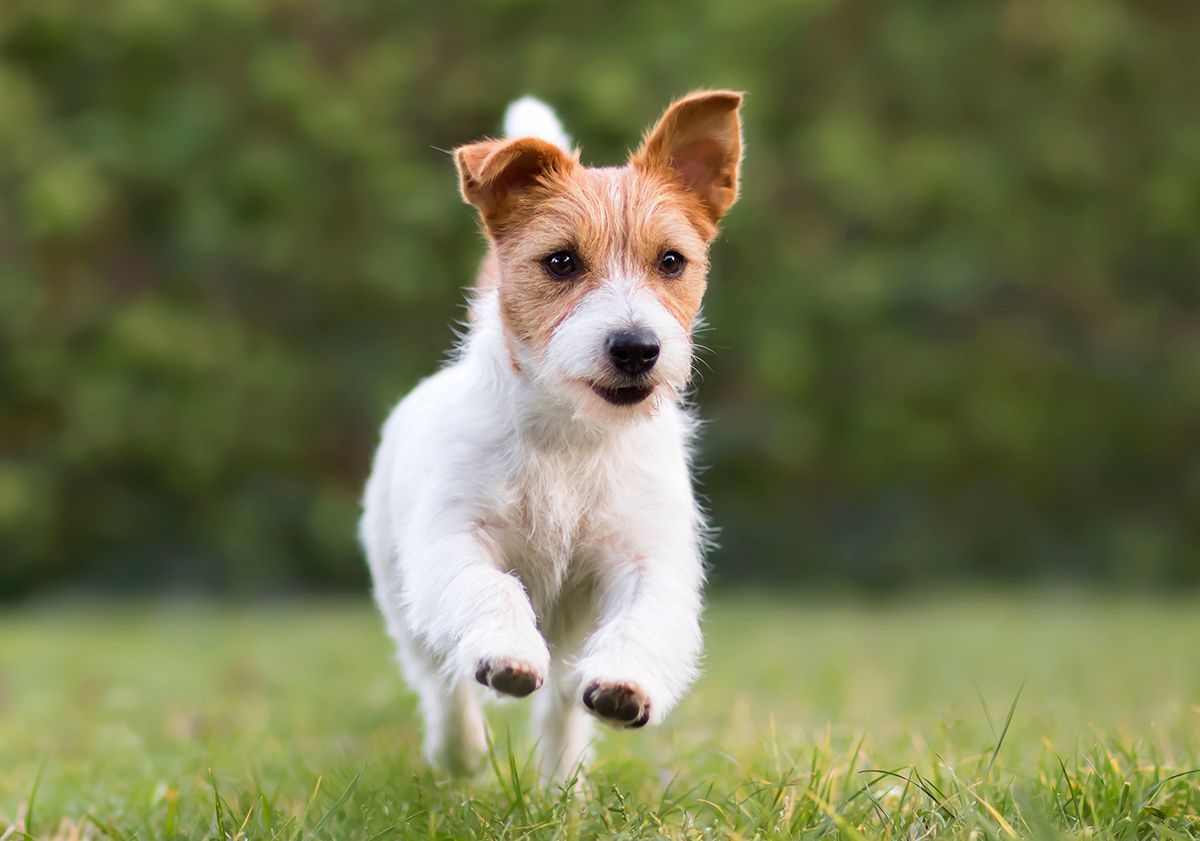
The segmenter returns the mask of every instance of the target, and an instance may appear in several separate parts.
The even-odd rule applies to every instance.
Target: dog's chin
[[[652,415],[670,389],[666,384],[651,382],[628,384],[601,380],[586,379],[572,382],[570,389],[578,412],[583,416],[600,422],[621,424],[646,418]]]
[[[613,406],[622,407],[633,407],[648,401],[655,390],[655,386],[649,383],[623,386],[611,386],[595,382],[589,382],[588,384],[594,393],[607,403]]]

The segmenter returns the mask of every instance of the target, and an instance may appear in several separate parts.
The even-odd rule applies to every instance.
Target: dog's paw
[[[626,681],[597,681],[590,682],[583,692],[582,700],[585,706],[597,716],[612,726],[626,728],[639,728],[645,726],[650,720],[651,706],[649,698],[637,684]]]
[[[527,696],[543,685],[544,676],[536,667],[524,661],[509,657],[490,657],[480,660],[476,668],[475,677],[478,682],[502,694],[519,698]]]

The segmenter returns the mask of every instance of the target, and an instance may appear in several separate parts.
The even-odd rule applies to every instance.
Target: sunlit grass
[[[1200,764],[1200,604],[1193,601],[1075,600],[1048,597],[966,598],[949,596],[881,605],[740,597],[719,599],[708,615],[709,670],[684,705],[657,731],[609,735],[599,747],[597,761],[580,789],[542,791],[533,782],[523,704],[500,705],[490,711],[496,745],[491,766],[474,781],[450,781],[428,773],[420,762],[416,719],[378,620],[365,603],[230,607],[170,603],[162,606],[44,606],[8,611],[0,619],[0,838],[434,838],[557,837],[820,838],[1200,837]]]

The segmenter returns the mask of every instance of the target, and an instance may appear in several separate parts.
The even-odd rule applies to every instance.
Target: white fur
[[[360,535],[373,573],[375,595],[426,720],[426,754],[433,763],[461,772],[475,767],[485,747],[485,731],[473,679],[481,662],[503,658],[521,662],[546,678],[536,697],[542,770],[547,779],[565,780],[586,760],[592,722],[581,701],[582,690],[594,681],[632,683],[650,700],[649,724],[658,724],[694,681],[700,657],[703,520],[692,491],[688,456],[694,422],[678,400],[692,366],[688,334],[651,293],[621,266],[611,266],[606,284],[592,293],[558,326],[543,353],[506,338],[495,290],[476,300],[469,332],[455,361],[414,388],[388,418],[365,495]],[[607,376],[604,340],[615,328],[649,326],[660,338],[661,357],[652,374],[656,393],[642,405],[621,408],[604,402],[586,383]]]
[[[648,327],[660,340],[660,356],[650,376],[658,389],[655,400],[676,399],[689,381],[692,361],[690,340],[680,324],[651,292],[631,277],[618,273],[585,298],[555,332],[544,354],[533,355],[523,348],[516,349],[523,367],[529,370],[547,392],[574,391],[589,395],[591,399],[584,402],[585,406],[602,407],[600,398],[590,394],[586,381],[598,378],[603,370],[605,339],[614,330],[627,327]]]
[[[511,103],[506,111],[503,124],[504,133],[507,138],[535,137],[556,145],[565,151],[569,151],[571,142],[555,112],[543,102],[532,96],[525,96]]]

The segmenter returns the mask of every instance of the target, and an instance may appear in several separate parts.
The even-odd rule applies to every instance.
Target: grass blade
[[[1022,681],[1008,711],[1004,725],[998,739],[994,750],[988,763],[985,776],[990,776],[1001,748],[1004,742],[1015,713],[1016,708],[1024,688],[1025,681]]]
[[[307,837],[311,839],[318,837],[321,832],[325,827],[333,818],[342,805],[348,800],[357,786],[361,778],[362,773],[360,770],[354,777],[330,808],[314,827]]]

